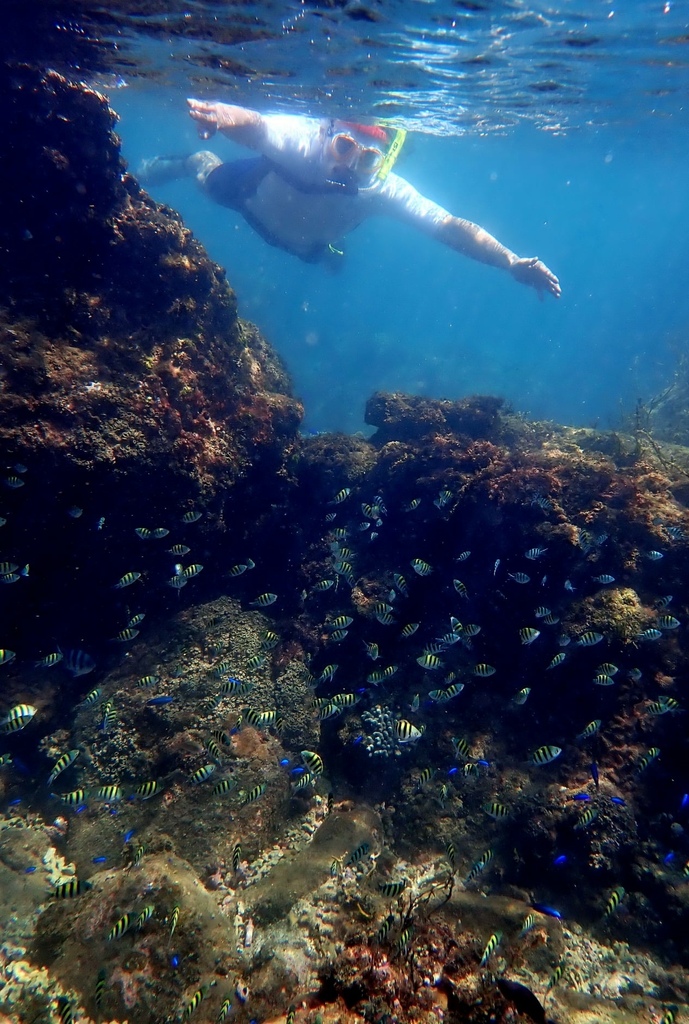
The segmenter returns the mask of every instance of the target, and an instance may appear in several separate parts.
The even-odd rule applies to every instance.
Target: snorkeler
[[[217,130],[235,142],[262,154],[255,158],[225,162],[207,149],[185,157],[159,157],[145,161],[138,174],[143,183],[160,183],[186,176],[195,177],[202,189],[214,202],[238,211],[265,241],[310,263],[342,257],[341,239],[371,215],[387,215],[409,223],[469,258],[508,271],[516,281],[559,298],[561,291],[558,279],[537,257],[520,258],[478,225],[453,215],[425,197],[392,169],[404,141],[405,132],[376,125],[364,125],[333,119],[319,120],[300,115],[264,114],[244,107],[188,99],[189,113],[198,124],[200,137],[208,140]]]

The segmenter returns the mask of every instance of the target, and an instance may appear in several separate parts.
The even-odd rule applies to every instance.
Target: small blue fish
[[[680,805],[680,809],[686,809],[689,804],[689,793],[685,793],[682,798]]]
[[[590,772],[596,788],[599,788],[599,773],[597,763],[593,762],[590,766]]]
[[[586,801],[590,800],[590,794],[581,792],[583,793],[578,793],[573,796],[573,799],[579,801]]]
[[[93,858],[92,859],[92,863],[97,864],[105,863],[108,859],[104,856],[98,856]]]
[[[25,869],[24,873],[26,874],[30,874],[34,873],[37,869],[36,870],[36,866],[30,866]]]
[[[155,697],[146,702],[146,707],[153,707],[166,705],[172,703],[174,699],[172,696],[166,695],[162,695]]]
[[[560,866],[566,863],[568,859],[567,855],[562,854],[553,859],[553,866]]]
[[[551,917],[561,920],[562,916],[560,911],[548,905],[540,903],[532,903],[531,907],[538,912]]]
[[[610,798],[613,803],[620,806],[626,806],[626,801],[622,798],[618,796],[614,796]]]
[[[136,828],[132,828],[125,832],[123,837],[123,841],[125,844],[130,842],[133,837],[136,833]]]

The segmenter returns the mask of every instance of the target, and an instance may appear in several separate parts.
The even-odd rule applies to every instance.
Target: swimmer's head
[[[383,164],[390,139],[387,131],[379,126],[362,125],[351,122],[331,120],[326,125],[326,135],[324,153],[328,171],[333,180],[348,184],[355,182],[362,185],[377,174]]]

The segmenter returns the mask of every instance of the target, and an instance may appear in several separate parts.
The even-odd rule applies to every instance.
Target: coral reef
[[[394,726],[394,719],[390,709],[376,704],[370,711],[363,712],[361,717],[366,726],[369,733],[363,740],[364,747],[370,756],[387,758],[394,754],[396,749]]]

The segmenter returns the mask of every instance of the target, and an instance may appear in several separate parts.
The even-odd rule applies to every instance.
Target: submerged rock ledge
[[[0,98],[14,145],[1,156],[0,175],[8,202],[0,228],[0,436],[6,458],[38,471],[47,487],[64,490],[67,483],[80,484],[88,473],[92,493],[99,486],[104,507],[112,506],[126,476],[140,502],[155,504],[160,493],[211,503],[218,492],[257,474],[281,474],[293,450],[302,413],[281,360],[253,327],[237,318],[235,297],[225,278],[175,212],[152,201],[125,170],[114,126],[116,118],[103,96],[56,73],[18,67],[0,77]]]

